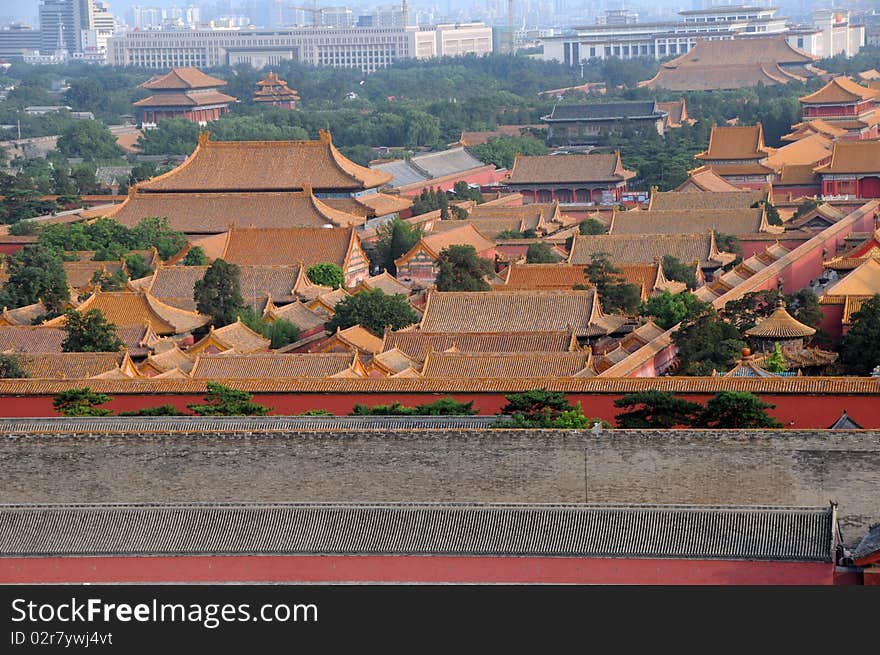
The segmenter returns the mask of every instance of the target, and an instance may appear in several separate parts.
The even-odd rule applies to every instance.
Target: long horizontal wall
[[[610,430],[594,434],[588,431],[495,430],[380,430],[227,434],[220,432],[73,436],[42,434],[0,435],[0,497],[6,503],[185,502],[492,502],[758,505],[819,507],[836,500],[844,544],[854,544],[880,516],[880,431],[652,431]]]
[[[366,392],[329,393],[325,392],[253,393],[253,401],[271,408],[271,414],[282,415],[299,414],[309,410],[322,409],[339,416],[351,414],[355,404],[374,405],[400,403],[411,406],[430,403],[449,395],[461,402],[474,402],[473,408],[483,415],[498,414],[507,402],[504,392],[467,393],[393,392]],[[755,391],[760,398],[776,406],[770,413],[789,428],[822,429],[830,427],[845,410],[851,418],[864,428],[880,428],[880,380],[877,394],[817,393],[772,393]],[[205,395],[196,393],[161,393],[115,394],[105,406],[116,413],[169,404],[186,413],[188,404],[202,404]],[[0,397],[0,417],[52,417],[60,415],[52,407],[52,395],[27,395],[15,397]],[[623,397],[624,393],[566,392],[571,403],[580,402],[586,416],[603,419],[613,424],[615,416],[625,410],[614,406],[614,402]],[[703,404],[714,396],[714,391],[710,393],[677,393],[679,397]]]

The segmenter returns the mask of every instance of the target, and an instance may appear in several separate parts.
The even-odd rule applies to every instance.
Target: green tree
[[[811,289],[802,289],[795,293],[786,295],[775,289],[745,293],[741,298],[728,302],[720,313],[723,318],[737,327],[742,333],[753,327],[761,320],[769,316],[775,311],[779,301],[785,301],[787,311],[797,320],[811,327],[818,328],[823,318],[818,298]]]
[[[592,218],[588,218],[579,224],[579,233],[582,235],[598,235],[606,233],[606,226],[598,220]]]
[[[473,200],[479,204],[484,202],[484,198],[479,188],[471,188],[467,182],[463,180],[459,180],[453,184],[453,192],[457,199],[468,200]]]
[[[207,269],[202,279],[195,282],[194,289],[194,298],[198,313],[212,316],[214,326],[221,327],[233,323],[241,312],[243,308],[243,299],[240,286],[240,270],[237,265],[228,263],[222,259],[216,259]]]
[[[849,373],[856,375],[869,375],[875,367],[880,366],[880,293],[863,302],[860,309],[852,314],[852,327],[841,339],[839,347],[840,362]]]
[[[336,305],[334,315],[326,325],[327,330],[346,329],[358,324],[378,335],[383,334],[385,327],[390,325],[394,329],[399,329],[413,324],[418,321],[418,316],[402,294],[386,295],[380,288],[361,292],[353,296],[346,298]]]
[[[777,343],[773,352],[765,361],[763,368],[772,373],[781,373],[787,370],[786,361],[780,345]]]
[[[111,397],[107,395],[93,392],[89,386],[81,388],[72,388],[56,394],[53,399],[53,407],[56,411],[65,416],[106,416],[112,414],[112,410],[96,407],[110,401]]]
[[[202,266],[207,265],[207,257],[204,249],[200,246],[193,246],[184,257],[182,261],[182,265],[187,266]]]
[[[671,255],[665,255],[662,259],[662,268],[666,279],[682,282],[686,284],[689,290],[697,289],[698,284],[696,274],[696,265],[693,264],[689,265],[685,264],[675,257]]]
[[[334,289],[340,288],[344,285],[345,279],[345,274],[341,267],[334,263],[330,262],[325,262],[309,266],[306,272],[308,279],[315,284],[330,287]]]
[[[672,294],[665,289],[660,295],[654,296],[641,305],[639,312],[642,316],[649,316],[662,328],[667,330],[682,321],[710,311],[711,305],[702,301],[690,292],[683,292],[676,294]]]
[[[0,294],[0,305],[11,308],[21,307],[42,301],[50,313],[57,314],[69,299],[69,294],[66,275],[59,251],[53,248],[45,248],[38,245],[28,245],[7,260],[9,277]]]
[[[26,378],[29,377],[27,373],[22,367],[18,357],[12,354],[0,354],[0,379]]]
[[[474,146],[471,150],[476,157],[484,162],[493,164],[497,167],[511,169],[518,154],[523,156],[544,155],[549,152],[547,146],[539,140],[529,136],[517,136],[515,137],[499,137],[490,139],[487,143]]]
[[[713,308],[683,322],[681,326],[673,335],[673,340],[677,348],[679,365],[678,370],[679,375],[707,376],[719,371],[727,371],[739,358],[742,350],[746,345],[736,327],[718,317]]]
[[[394,261],[413,248],[422,236],[421,230],[412,227],[396,215],[391,221],[380,226],[377,230],[377,235],[375,245],[375,263],[393,275],[397,273]]]
[[[123,154],[123,150],[116,144],[116,139],[110,131],[103,123],[93,120],[82,120],[73,122],[63,131],[58,140],[57,145],[58,150],[67,157],[80,157],[89,162],[119,159]]]
[[[819,201],[815,199],[807,198],[797,206],[797,208],[793,216],[793,220],[804,216],[816,208],[820,205]]]
[[[606,254],[598,253],[592,256],[591,261],[585,268],[584,272],[595,287],[603,308],[607,313],[617,313],[636,314],[641,301],[641,294],[638,285],[626,283],[622,277],[620,269],[614,267]]]
[[[270,340],[270,348],[277,349],[298,341],[300,336],[300,329],[292,323],[284,319],[278,319],[274,321],[263,320],[251,307],[246,307],[238,314],[241,321],[251,329]]]
[[[442,416],[459,415],[473,415],[478,413],[473,408],[473,401],[463,402],[459,402],[450,396],[446,396],[431,403],[419,405],[416,406],[416,414],[421,415],[438,415]]]
[[[673,393],[654,390],[647,391],[627,394],[614,402],[615,407],[628,408],[628,411],[618,414],[615,418],[619,427],[631,429],[651,428],[656,429],[668,429],[681,426],[692,426],[703,410],[701,405],[675,397]]]
[[[743,250],[736,236],[715,231],[715,238],[717,247],[719,251],[735,254],[736,256],[735,260],[729,265],[731,267],[736,265],[742,261]]]
[[[133,253],[124,257],[125,266],[131,279],[136,280],[152,274],[152,270],[142,255],[138,253]]]
[[[527,263],[555,263],[559,261],[560,257],[556,255],[550,245],[546,242],[539,242],[528,245],[526,256]]]
[[[715,397],[709,400],[698,422],[699,427],[727,429],[777,428],[783,426],[778,420],[768,414],[765,410],[776,408],[773,404],[766,403],[750,392],[722,391],[717,393]]]
[[[271,408],[252,402],[252,395],[244,391],[237,390],[209,380],[207,384],[207,392],[205,398],[205,404],[190,404],[186,406],[196,414],[207,416],[230,416],[253,415],[266,415]]]
[[[129,279],[124,270],[120,270],[112,274],[105,270],[100,270],[95,272],[90,280],[91,285],[100,287],[102,291],[110,292],[122,290],[126,285]]]
[[[545,389],[536,389],[523,392],[517,392],[506,395],[507,404],[502,408],[502,414],[511,416],[515,427],[533,427],[546,428],[555,427],[555,422],[566,412],[578,409],[570,403],[563,392],[549,391]]]
[[[112,352],[120,350],[124,345],[117,335],[116,325],[106,321],[101,310],[95,308],[82,313],[71,310],[64,312],[65,320],[62,328],[66,334],[61,346],[63,352]]]
[[[187,242],[185,234],[171,229],[166,217],[149,217],[141,220],[131,231],[131,249],[146,249],[155,246],[161,259],[165,260],[180,252]]]
[[[185,413],[179,410],[174,406],[170,404],[165,404],[155,407],[141,408],[137,410],[119,412],[118,416],[174,416],[185,415]]]
[[[435,282],[438,291],[490,291],[490,285],[485,281],[484,277],[494,272],[493,263],[478,256],[474,247],[470,245],[452,245],[440,251],[438,263],[438,271]]]

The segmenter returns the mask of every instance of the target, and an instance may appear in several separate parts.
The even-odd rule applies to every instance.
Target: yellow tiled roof
[[[657,210],[615,212],[609,231],[610,235],[633,234],[689,234],[704,233],[708,230],[737,235],[742,234],[773,231],[766,221],[765,211],[763,207],[739,209],[709,209]]]
[[[343,156],[333,145],[329,132],[322,131],[317,141],[250,141],[212,142],[204,131],[197,148],[185,162],[173,170],[138,185],[138,190],[153,192],[182,191],[296,191],[308,188],[321,189],[360,190],[377,187],[390,182],[392,178],[390,174],[360,166]]]
[[[590,376],[595,374],[591,367],[591,355],[589,351],[574,352],[484,353],[451,352],[437,353],[429,353],[421,371],[424,378],[463,378],[467,377],[488,378],[514,378],[526,376],[533,377],[537,376],[550,378],[563,377]]]
[[[249,354],[245,355],[231,354],[204,355],[197,358],[191,373],[192,379],[210,379],[263,378],[267,379],[288,378],[325,378],[341,372],[351,367],[353,359],[352,353],[307,353],[305,354]]]
[[[509,176],[509,182],[513,184],[531,184],[540,183],[559,184],[585,182],[614,181],[623,181],[636,176],[635,172],[627,170],[623,167],[619,152],[608,154],[517,156]]]
[[[761,159],[771,154],[772,150],[766,147],[764,143],[762,124],[742,126],[723,126],[713,125],[707,151],[696,155],[696,159],[717,160]]]
[[[834,143],[832,157],[830,163],[815,169],[819,174],[828,173],[832,174],[839,173],[880,173],[880,141],[876,140],[852,141],[838,141]]]
[[[700,167],[689,172],[689,177],[674,191],[679,192],[686,188],[689,190],[692,185],[700,190],[707,192],[741,192],[742,190],[721,177],[708,167]]]
[[[91,378],[103,373],[118,369],[125,359],[126,353],[121,351],[105,353],[32,353],[18,355],[18,362],[30,378],[79,379]]]
[[[737,190],[722,192],[676,191],[662,192],[656,191],[652,193],[648,208],[650,210],[698,210],[721,209],[748,209],[757,202],[766,200],[768,194],[766,190],[749,191]]]
[[[243,265],[282,265],[291,266],[300,263],[306,266],[327,262],[334,263],[345,269],[350,244],[357,239],[353,229],[339,228],[326,228],[295,227],[283,229],[234,228],[230,230],[222,258],[228,262]]]
[[[745,331],[745,335],[759,338],[786,339],[812,336],[816,330],[794,319],[787,311],[784,303],[780,303],[772,314],[759,322],[753,327]]]
[[[862,296],[880,293],[880,261],[873,258],[867,258],[862,264],[826,289],[825,295],[834,296],[845,296],[849,295]]]
[[[594,289],[573,291],[533,291],[447,292],[431,291],[420,326],[422,330],[429,332],[500,332],[553,330],[557,331],[572,329],[580,336],[603,334],[608,331],[600,322],[602,315]]]
[[[399,350],[412,360],[420,362],[424,360],[428,351],[442,352],[452,349],[465,352],[564,352],[578,349],[576,339],[572,331],[493,332],[483,333],[428,332],[416,330],[390,331],[385,333],[382,351]]]
[[[331,337],[339,340],[351,347],[360,351],[373,354],[382,352],[383,346],[383,340],[377,337],[371,332],[360,325],[355,325],[343,330],[339,330]]]
[[[148,81],[140,85],[140,88],[149,89],[189,89],[210,88],[227,85],[225,81],[208,75],[193,67],[172,68],[167,74],[155,76]]]
[[[860,85],[847,76],[843,75],[834,78],[819,90],[800,98],[800,102],[804,104],[833,104],[861,102],[865,100],[875,99],[877,92]]]
[[[132,228],[145,218],[159,216],[168,218],[171,229],[189,234],[214,234],[226,232],[233,223],[239,228],[253,227],[262,228],[321,227],[328,224],[340,227],[358,226],[364,223],[364,217],[341,211],[326,204],[308,192],[294,191],[290,192],[148,193],[133,193],[122,203],[105,214]]]
[[[666,255],[673,256],[687,264],[698,262],[704,267],[712,265],[718,266],[722,264],[711,234],[627,234],[581,235],[575,236],[569,258],[569,263],[585,265],[590,263],[594,255],[606,253],[613,264],[618,265],[636,263],[652,263]]]

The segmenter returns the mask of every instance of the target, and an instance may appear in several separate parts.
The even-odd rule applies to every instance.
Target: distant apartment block
[[[811,54],[823,57],[842,52],[849,56],[857,52],[865,40],[865,26],[851,24],[848,10],[823,10],[814,12],[812,26],[792,27],[786,18],[777,15],[778,9],[746,6],[725,6],[712,8],[678,12],[683,20],[668,22],[638,23],[612,14],[603,24],[573,28],[569,34],[542,38],[543,60],[554,60],[570,65],[578,65],[583,61],[595,58],[619,57],[626,59],[641,57],[660,59],[687,53],[693,48],[698,40],[716,40],[785,34],[790,44]]]
[[[108,41],[108,64],[164,69],[176,67],[212,67],[246,63],[258,68],[289,60],[320,66],[341,67],[356,67],[368,73],[406,58],[428,58],[447,55],[488,54],[492,52],[492,29],[480,23],[463,23],[421,27],[368,28],[356,27],[335,29],[310,27],[266,30],[251,30],[133,31]]]

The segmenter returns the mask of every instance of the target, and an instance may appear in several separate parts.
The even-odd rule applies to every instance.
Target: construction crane
[[[325,8],[318,8],[315,0],[312,7],[297,6],[293,5],[288,5],[287,8],[295,9],[311,13],[312,17],[312,23],[313,27],[318,27],[320,22],[319,18],[321,14],[325,11]]]

